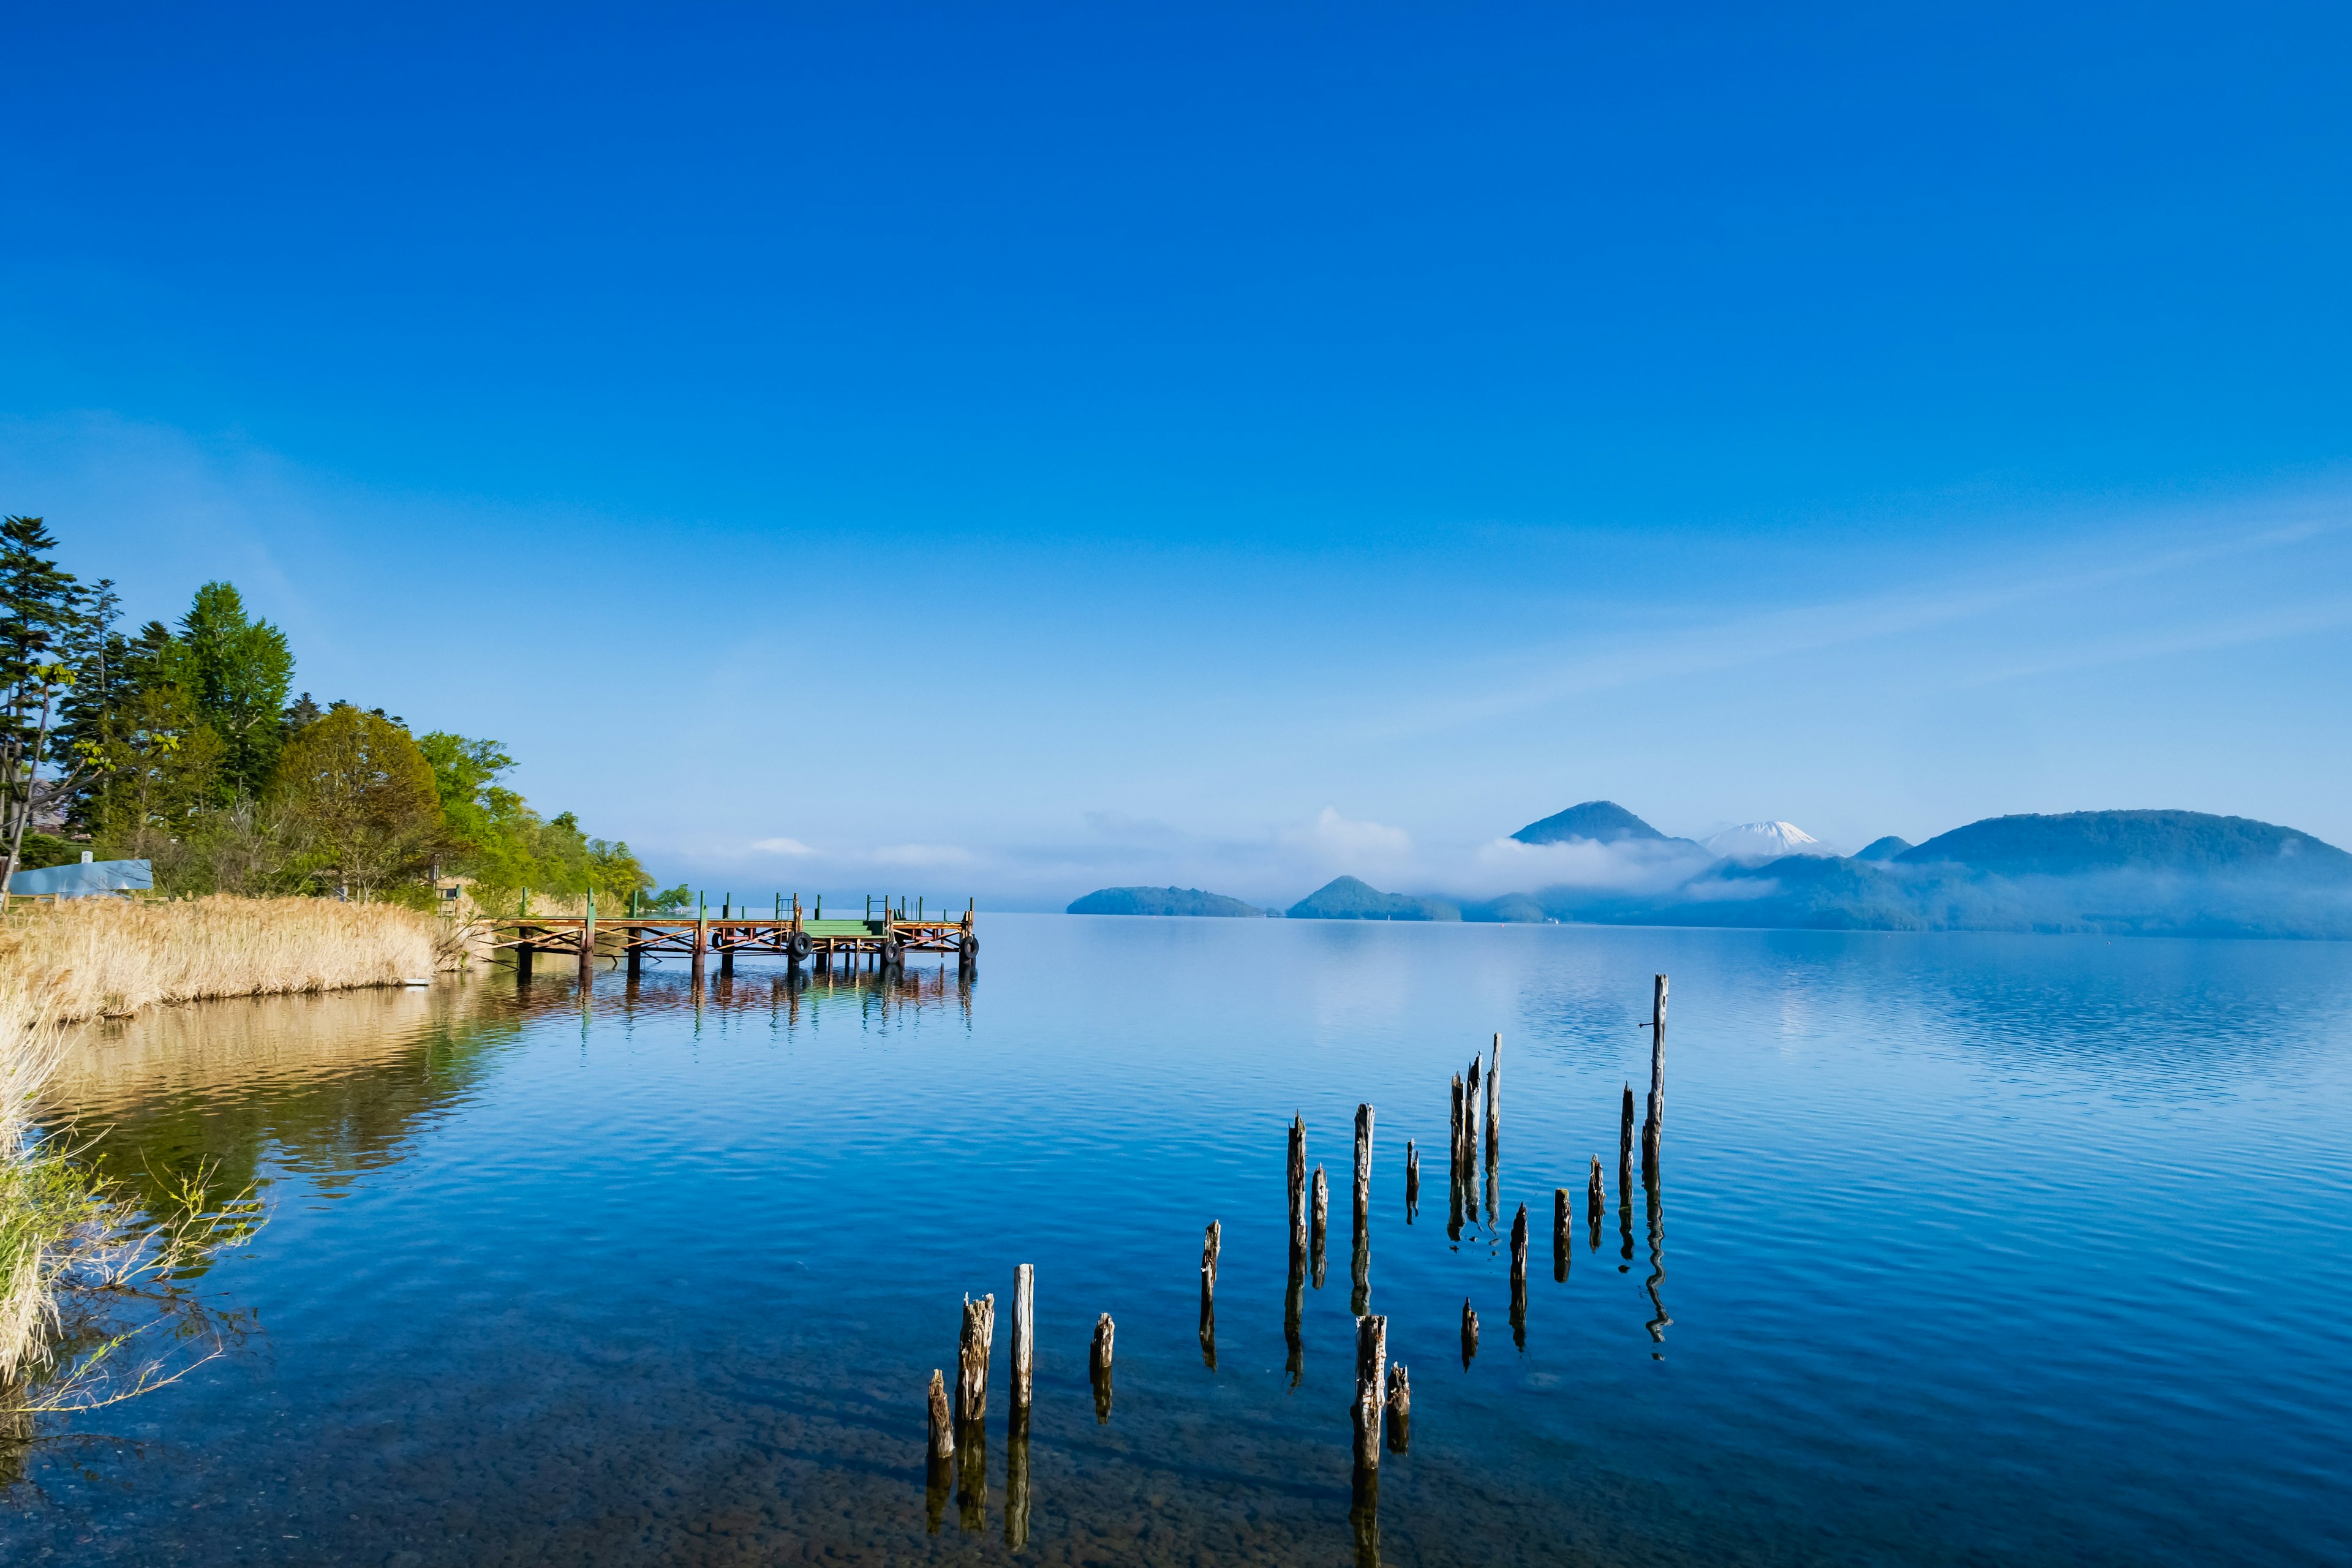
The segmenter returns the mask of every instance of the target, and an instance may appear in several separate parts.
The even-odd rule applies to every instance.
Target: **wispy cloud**
[[[2043,560],[2017,572],[1936,591],[1879,594],[1814,602],[1651,631],[1602,648],[1555,642],[1528,647],[1490,663],[1482,696],[1461,697],[1465,680],[1450,678],[1445,698],[1395,711],[1360,727],[1365,739],[1394,739],[1427,735],[1534,710],[1574,697],[1632,685],[1722,671],[1798,654],[1872,642],[1968,621],[2045,601],[2076,601],[2123,583],[2183,574],[2231,558],[2292,548],[2342,531],[2348,503],[2330,502],[2322,516],[2303,516],[2161,550],[2119,548],[2108,540],[2100,553],[2124,557],[2092,568]],[[2223,645],[2189,640],[2183,648]],[[2244,640],[2263,623],[2250,620]],[[2312,622],[2312,626],[2338,624],[2330,618]]]
[[[754,840],[750,847],[755,850],[797,858],[814,856],[818,852],[799,839],[786,837],[779,837]]]

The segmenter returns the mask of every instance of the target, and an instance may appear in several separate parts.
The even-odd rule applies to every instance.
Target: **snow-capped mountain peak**
[[[1742,861],[1761,861],[1791,855],[1835,856],[1837,851],[1788,821],[1773,820],[1749,823],[1728,828],[1704,840],[1704,847],[1723,858]]]

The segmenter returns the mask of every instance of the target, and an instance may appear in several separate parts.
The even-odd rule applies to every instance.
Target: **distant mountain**
[[[1539,889],[1535,899],[1551,919],[1612,923],[1865,930],[1996,931],[2352,940],[2352,856],[2299,831],[2247,819],[2178,811],[2125,811],[1986,819],[1884,858],[1899,840],[1882,840],[1853,858],[1797,854],[1753,864],[1726,858],[1662,891],[1566,886]]]
[[[1745,862],[1760,862],[1791,855],[1835,856],[1835,851],[1793,824],[1782,820],[1747,823],[1720,832],[1702,841],[1705,847],[1722,858]]]
[[[1609,844],[1624,840],[1661,840],[1667,837],[1639,817],[1611,801],[1587,801],[1523,827],[1510,837],[1520,842],[1541,845],[1582,839]]]
[[[1514,893],[1481,902],[1467,904],[1462,907],[1461,917],[1464,921],[1494,923],[1543,923],[1549,918],[1538,900],[1530,894]]]
[[[1236,899],[1192,889],[1128,887],[1100,889],[1069,904],[1066,912],[1076,914],[1227,917],[1260,917],[1265,911]]]
[[[1339,877],[1290,907],[1286,914],[1292,919],[1335,919],[1413,921],[1460,921],[1463,913],[1457,906],[1444,900],[1382,892],[1351,876]]]
[[[1913,847],[1910,842],[1898,837],[1890,835],[1879,838],[1867,845],[1852,858],[1859,860],[1876,862],[1892,860]]]
[[[2210,876],[2268,870],[2298,881],[2352,882],[2352,855],[2296,830],[2242,817],[2172,810],[2128,810],[2012,816],[1985,819],[1938,836],[1895,857],[1898,864],[1924,867],[1953,865],[2009,877],[2075,875],[2092,871],[2128,869]]]

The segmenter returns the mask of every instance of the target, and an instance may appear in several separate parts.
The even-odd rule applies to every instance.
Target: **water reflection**
[[[1661,1289],[1664,1275],[1663,1265],[1663,1241],[1662,1160],[1654,1157],[1649,1163],[1649,1171],[1644,1183],[1647,1199],[1648,1240],[1651,1272],[1646,1282],[1646,1289],[1655,1314],[1645,1326],[1654,1342],[1663,1342],[1664,1330],[1673,1321],[1663,1305]]]
[[[1011,1413],[1008,1436],[1004,1539],[1007,1548],[1017,1552],[1026,1545],[1029,1532],[1031,1504],[1030,1460],[1030,1414],[1027,1406],[1016,1404]]]
[[[167,1200],[170,1187],[205,1168],[229,1191],[263,1183],[264,1159],[314,1180],[324,1197],[349,1193],[357,1174],[400,1160],[421,1128],[446,1115],[475,1091],[490,1051],[518,1033],[514,998],[494,987],[447,984],[160,1008],[86,1028],[71,1041],[49,1086],[49,1102],[70,1110],[79,1131],[91,1136],[92,1156],[152,1208]]]

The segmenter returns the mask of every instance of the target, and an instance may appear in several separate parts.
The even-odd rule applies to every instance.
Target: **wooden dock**
[[[523,916],[479,921],[494,948],[512,951],[520,975],[528,977],[537,954],[572,956],[585,979],[598,955],[623,960],[630,975],[640,973],[645,954],[686,957],[697,980],[704,975],[709,959],[717,955],[723,973],[730,973],[738,954],[783,958],[789,964],[871,962],[884,970],[899,967],[911,953],[954,954],[965,967],[975,963],[978,949],[973,907],[955,917],[908,912],[903,905],[869,900],[864,918],[823,918],[805,910],[795,897],[790,907],[768,915],[739,914],[729,905],[715,918],[703,908],[691,916],[635,914],[600,918],[592,904],[584,916]]]

